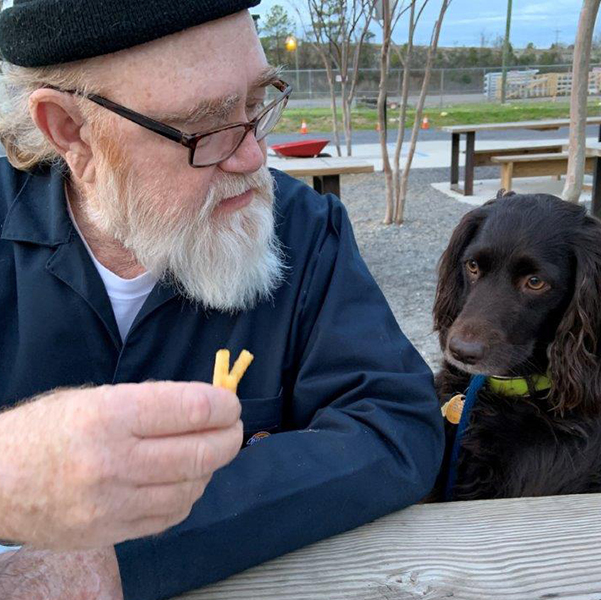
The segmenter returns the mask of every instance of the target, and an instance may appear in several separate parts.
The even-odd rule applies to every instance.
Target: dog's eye
[[[479,268],[478,264],[475,260],[471,259],[467,261],[466,262],[466,268],[468,272],[472,275],[478,275],[479,273]]]
[[[533,276],[529,278],[528,278],[526,282],[526,287],[527,287],[532,290],[537,291],[543,290],[542,289],[546,286],[545,282],[538,277],[537,276]]]

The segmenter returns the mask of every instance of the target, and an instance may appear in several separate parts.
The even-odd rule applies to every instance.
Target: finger
[[[115,536],[115,543],[157,534],[181,522],[187,518],[195,501],[202,496],[210,478],[194,483],[190,482],[173,486],[155,486],[140,488],[130,497],[131,501],[129,505],[130,515],[137,515],[144,514],[147,515],[115,522],[117,523],[119,534]],[[136,500],[139,505],[135,505]]]
[[[165,485],[156,485],[142,486],[128,492],[127,498],[121,506],[118,514],[114,515],[116,521],[136,522],[142,519],[168,519],[172,522],[182,521],[189,515],[193,505],[203,494],[211,478],[207,477],[197,481],[188,481],[180,483]]]
[[[183,482],[174,484],[141,486],[129,493],[127,501],[122,506],[122,514],[135,516],[135,519],[177,516],[179,520],[183,520],[189,513],[193,505],[203,494],[211,477],[206,477],[197,481]]]
[[[116,400],[131,403],[132,416],[131,433],[140,437],[148,437],[176,435],[217,428],[228,427],[236,423],[240,416],[241,409],[239,401],[234,394],[201,382],[150,382],[141,384],[127,384],[115,387]]]
[[[165,516],[143,518],[129,522],[123,525],[126,532],[125,536],[122,541],[141,538],[162,533],[166,530],[182,522],[188,515],[173,514]]]
[[[226,429],[216,429],[195,434],[157,438],[146,438],[138,441],[130,455],[132,461],[123,466],[123,476],[136,485],[163,484],[195,480],[207,476],[228,463],[235,457],[241,448],[243,435],[242,421],[238,421],[235,425]]]

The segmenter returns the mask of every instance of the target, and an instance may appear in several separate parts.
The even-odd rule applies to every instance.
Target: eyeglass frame
[[[130,121],[161,136],[176,142],[189,149],[189,165],[193,168],[204,168],[216,165],[230,158],[242,144],[249,132],[256,128],[260,120],[271,110],[280,103],[284,102],[283,111],[294,87],[279,78],[270,84],[275,87],[281,92],[281,96],[269,103],[256,117],[249,121],[227,124],[207,131],[190,134],[173,127],[114,102],[102,96],[95,94],[87,94],[75,89],[66,90],[50,85],[44,86],[49,89],[53,89],[60,92],[73,94],[85,98]],[[194,165],[193,161],[196,148],[201,139],[214,134],[241,126],[245,128],[245,132],[229,154],[215,162],[205,165]]]

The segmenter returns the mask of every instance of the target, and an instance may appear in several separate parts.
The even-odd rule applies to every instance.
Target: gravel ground
[[[448,180],[448,169],[418,169],[411,173],[406,209],[406,220],[402,226],[386,226],[382,224],[385,208],[385,181],[382,173],[342,177],[341,195],[352,220],[356,237],[363,256],[376,280],[382,289],[402,329],[433,369],[437,368],[440,355],[437,338],[432,331],[432,310],[436,286],[436,266],[439,258],[446,246],[453,230],[462,216],[473,207],[452,199],[432,188],[430,183]],[[498,176],[497,169],[477,169],[478,178]]]

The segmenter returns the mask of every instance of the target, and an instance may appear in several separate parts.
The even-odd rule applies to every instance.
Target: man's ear
[[[93,152],[89,144],[90,127],[84,118],[72,94],[46,88],[42,88],[33,92],[29,99],[29,107],[32,118],[36,125],[54,148],[64,159],[75,177],[85,183],[93,183],[95,176],[95,164]]]

